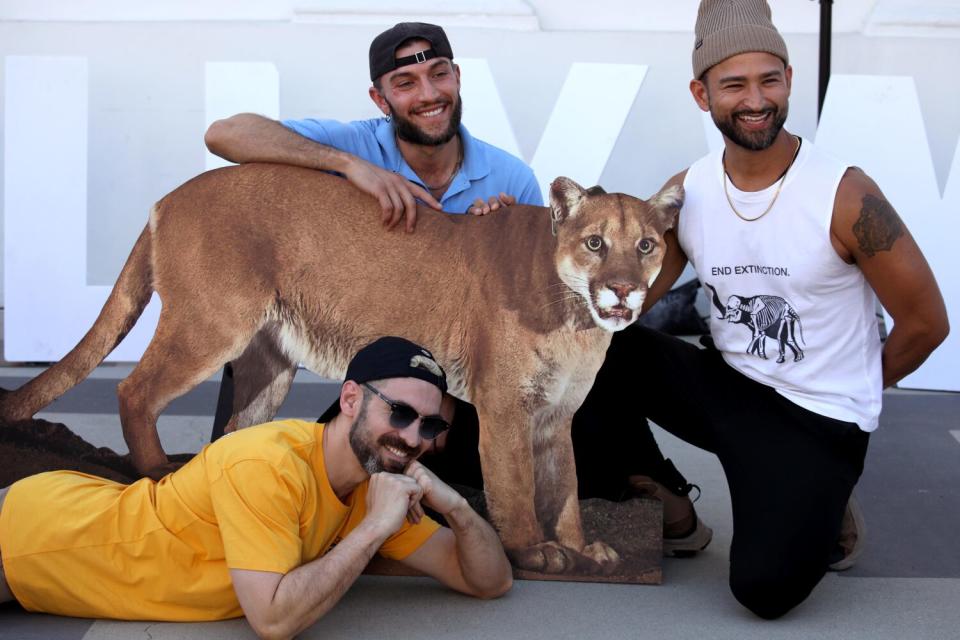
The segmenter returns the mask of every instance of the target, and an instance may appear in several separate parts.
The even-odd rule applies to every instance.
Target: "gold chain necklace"
[[[737,210],[730,196],[727,185],[727,172],[725,166],[725,152],[722,160],[722,166],[724,191],[728,204],[735,215],[746,222],[752,222],[760,219],[769,213],[772,209],[779,195],[788,172],[794,163],[798,155],[802,142],[801,138],[797,136],[797,146],[790,162],[777,183],[777,187],[772,199],[766,209],[756,217],[750,218],[743,215]]]

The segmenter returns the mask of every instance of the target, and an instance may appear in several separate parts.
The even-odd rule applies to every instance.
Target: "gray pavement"
[[[712,546],[694,559],[664,559],[662,586],[647,586],[518,581],[510,594],[496,601],[480,602],[448,591],[428,579],[363,576],[334,610],[300,637],[307,638],[701,638],[788,639],[829,638],[960,638],[960,557],[955,544],[960,522],[960,395],[901,392],[887,393],[880,429],[872,436],[866,469],[857,490],[868,522],[868,547],[857,567],[842,574],[829,574],[806,602],[779,621],[759,621],[735,602],[726,585],[727,561],[731,536],[729,499],[722,471],[714,457],[657,431],[663,450],[690,479],[704,488],[696,509],[716,531]],[[200,624],[138,623],[78,620],[26,613],[14,606],[0,607],[0,638],[36,638],[69,640],[217,638],[254,638],[244,620]],[[116,414],[115,383],[130,367],[104,365],[89,379],[60,399],[39,417],[64,422],[93,444],[124,450]],[[193,451],[208,439],[218,383],[211,380],[178,401],[160,421],[161,438],[169,451]],[[280,413],[284,416],[315,417],[334,398],[337,387],[302,371]],[[36,371],[0,367],[0,387],[14,388]]]

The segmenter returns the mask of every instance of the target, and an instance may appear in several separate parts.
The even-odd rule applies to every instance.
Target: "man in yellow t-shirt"
[[[215,620],[245,615],[259,636],[290,637],[304,630],[332,608],[377,551],[434,577],[453,589],[479,597],[498,597],[511,587],[511,569],[495,531],[467,505],[466,501],[416,460],[434,438],[450,426],[438,415],[446,376],[427,350],[401,338],[387,336],[363,348],[351,359],[338,401],[330,408],[326,425],[290,419],[241,430],[207,446],[184,467],[156,482],[146,478],[127,486],[76,472],[58,471],[28,477],[0,491],[0,602],[15,599],[28,610],[83,617],[164,620]],[[424,516],[422,504],[445,516],[449,529]]]

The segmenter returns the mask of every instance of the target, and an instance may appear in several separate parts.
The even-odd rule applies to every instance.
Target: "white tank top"
[[[825,416],[855,423],[866,432],[876,429],[882,394],[881,347],[878,330],[875,294],[857,266],[844,263],[831,244],[830,229],[836,191],[847,166],[805,140],[772,209],[764,217],[748,223],[735,215],[724,193],[722,152],[711,153],[691,166],[683,182],[687,194],[678,222],[679,243],[693,265],[711,303],[710,329],[716,345],[728,364],[751,379],[770,386],[797,405]],[[766,210],[776,191],[776,184],[758,192],[741,192],[727,179],[727,190],[738,212],[751,219]]]

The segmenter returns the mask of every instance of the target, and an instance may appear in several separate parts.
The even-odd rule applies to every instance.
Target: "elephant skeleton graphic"
[[[796,339],[796,328],[800,327],[800,339],[804,342],[799,315],[785,299],[771,295],[760,295],[749,297],[734,295],[729,296],[726,305],[722,304],[715,288],[708,283],[703,283],[712,293],[712,302],[721,314],[717,319],[724,319],[731,323],[745,325],[753,334],[745,352],[766,359],[766,337],[777,339],[779,354],[776,363],[785,363],[785,351],[788,346],[794,354],[794,362],[802,361],[804,354]]]

